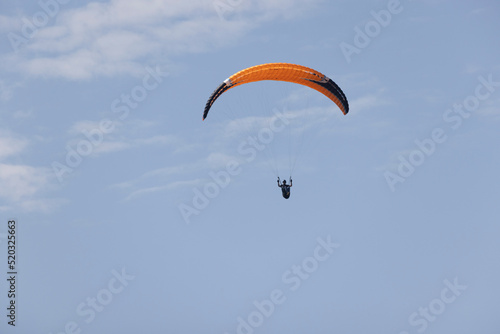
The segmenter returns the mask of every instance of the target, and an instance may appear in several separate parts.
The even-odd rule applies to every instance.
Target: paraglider
[[[285,63],[268,63],[247,68],[232,75],[221,83],[210,96],[206,103],[203,115],[203,121],[207,118],[209,112],[212,106],[219,97],[225,92],[234,87],[248,83],[268,80],[294,83],[309,87],[321,93],[335,103],[345,116],[349,111],[349,105],[346,96],[337,84],[331,79],[325,75],[313,69],[300,65]],[[292,185],[291,175],[289,186],[284,179],[281,185],[278,176],[278,185],[282,190],[283,197],[287,200],[290,196],[290,188]]]
[[[280,179],[278,176],[277,182],[279,187],[281,188],[283,197],[287,200],[290,196],[290,189],[292,186],[292,180],[290,177],[290,182],[289,186],[286,182],[286,180],[283,180],[282,184],[280,184]]]

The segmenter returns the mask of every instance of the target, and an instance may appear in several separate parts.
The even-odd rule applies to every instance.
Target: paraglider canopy
[[[340,108],[344,115],[348,113],[349,109],[347,98],[337,84],[332,80],[320,72],[304,66],[286,63],[268,63],[247,68],[234,74],[225,80],[211,95],[206,104],[203,115],[203,120],[207,117],[211,107],[218,97],[226,91],[236,86],[252,82],[267,80],[283,81],[295,83],[310,87],[321,93],[330,99]]]

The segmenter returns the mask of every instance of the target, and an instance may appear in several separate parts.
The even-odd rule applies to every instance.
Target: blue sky
[[[498,333],[499,261],[500,137],[500,83],[499,2],[491,0],[470,1],[422,0],[356,1],[297,0],[95,1],[45,0],[0,3],[0,218],[0,238],[4,278],[0,284],[3,315],[1,333],[277,333]],[[336,81],[349,99],[350,111],[346,117],[323,95],[300,86],[268,82],[234,88],[218,99],[204,123],[201,119],[206,100],[223,79],[246,67],[269,62],[295,63],[314,68]],[[16,329],[7,323],[7,220],[17,220]],[[281,177],[288,179],[294,159],[292,198],[284,200],[276,186],[276,167]],[[273,131],[270,125],[282,122],[283,130]],[[273,136],[263,144],[265,134]]]

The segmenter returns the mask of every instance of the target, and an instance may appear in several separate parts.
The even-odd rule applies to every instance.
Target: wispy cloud
[[[13,97],[14,89],[20,85],[18,84],[8,84],[4,82],[6,81],[0,80],[0,101],[4,101],[4,102],[8,101]]]
[[[23,198],[30,197],[34,195],[42,188],[46,187],[49,182],[50,171],[45,168],[38,168],[25,165],[13,165],[0,163],[0,183],[2,186],[0,189],[0,197],[17,201]]]
[[[136,149],[142,147],[154,145],[162,145],[160,146],[170,145],[176,143],[175,137],[171,135],[159,135],[155,136],[142,138],[125,138],[125,137],[113,139],[106,141],[99,145],[94,149],[93,154],[96,156],[108,153],[116,152],[131,149]]]
[[[152,170],[144,173],[137,178],[112,185],[110,188],[118,190],[126,194],[125,200],[131,200],[156,192],[160,192],[175,189],[186,189],[203,183],[206,179],[200,178],[199,175],[207,175],[208,171],[224,168],[229,161],[234,161],[239,159],[239,157],[220,152],[215,152],[209,154],[203,158],[195,161],[180,164]]]
[[[69,200],[61,198],[43,198],[39,199],[35,199],[22,201],[18,203],[19,208],[24,211],[31,212],[38,212],[47,214],[55,211],[61,207],[69,202]]]
[[[0,163],[0,198],[3,203],[0,209],[2,211],[16,211],[20,210],[28,212],[37,212],[48,213],[55,210],[68,201],[60,198],[52,198],[45,196],[48,192],[54,189],[54,182],[52,173],[49,168]]]
[[[371,93],[354,99],[349,102],[350,106],[350,113],[356,114],[357,113],[362,112],[378,107],[390,104],[390,101],[382,96],[382,91],[375,93]]]
[[[167,189],[167,187],[165,186],[155,186],[153,187],[145,188],[136,190],[129,194],[125,199],[125,201],[127,201],[140,197],[161,191],[163,191]]]
[[[33,111],[29,110],[18,110],[12,113],[12,117],[15,119],[27,119],[33,116]]]
[[[59,77],[75,80],[89,79],[95,76],[111,76],[119,74],[142,75],[143,60],[146,56],[158,65],[168,61],[167,56],[205,51],[231,43],[247,32],[263,23],[278,18],[287,19],[301,14],[319,0],[300,1],[296,0],[249,1],[236,9],[246,15],[234,20],[220,20],[210,1],[147,0],[139,2],[124,0],[112,0],[108,2],[92,2],[75,9],[61,9],[52,26],[42,27],[29,40],[26,46],[15,54],[5,55],[1,59],[6,69],[14,70],[38,76]],[[0,20],[0,24],[8,28],[14,27],[13,19],[3,16]]]
[[[95,141],[91,156],[99,156],[104,154],[137,148],[155,145],[166,146],[176,146],[183,141],[174,135],[150,135],[154,132],[154,128],[157,124],[153,122],[137,119],[133,120],[129,120],[125,123],[115,123],[114,130],[110,133],[103,134],[103,133],[91,135],[92,132],[100,128],[100,122],[96,121],[84,120],[76,122],[68,129],[68,133],[71,137],[66,144],[73,148],[83,141],[88,140],[89,135]]]
[[[480,74],[485,72],[485,68],[479,64],[471,63],[470,63],[466,65],[463,71],[465,74],[474,75]]]
[[[4,204],[0,207],[0,211],[19,210],[34,212],[43,212],[47,213],[57,208],[65,202],[64,200],[55,198],[47,198],[46,194],[53,190],[55,185],[53,175],[49,168],[32,166],[24,164],[19,164],[7,162],[24,153],[31,144],[29,140],[10,133],[4,130],[0,140],[0,175],[0,198]]]
[[[136,189],[131,191],[126,197],[123,201],[128,201],[132,200],[155,193],[160,192],[166,191],[170,191],[175,189],[190,188],[203,184],[203,179],[196,178],[191,180],[177,181],[171,182],[165,185],[161,186],[156,186],[141,188]]]
[[[4,130],[0,137],[0,160],[10,156],[18,154],[26,148],[29,142],[25,139],[15,135],[10,134],[9,132]]]
[[[492,117],[497,118],[500,116],[500,99],[493,99],[483,102],[485,107],[479,108],[477,112],[481,115],[488,117]]]

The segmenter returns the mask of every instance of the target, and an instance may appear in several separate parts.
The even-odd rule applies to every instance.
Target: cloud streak
[[[23,154],[30,145],[30,140],[9,133],[6,130],[0,139],[0,198],[4,204],[0,206],[0,211],[6,211],[19,209],[28,212],[42,212],[46,213],[51,212],[67,201],[55,198],[47,198],[42,195],[54,188],[54,182],[52,174],[49,168],[32,166],[24,164],[9,163],[7,161]],[[43,198],[38,197],[43,196]]]
[[[62,8],[55,18],[55,23],[51,26],[40,27],[24,47],[15,54],[5,55],[1,58],[4,68],[36,76],[59,77],[71,80],[86,80],[96,76],[132,75],[141,76],[145,58],[154,59],[154,63],[159,64],[166,62],[169,56],[200,52],[227,45],[261,24],[280,17],[287,19],[301,14],[301,9],[305,9],[319,0],[300,1],[294,0],[254,1],[237,9],[247,15],[237,20],[221,21],[213,7],[205,1],[146,0],[139,2],[120,0],[113,0],[105,3],[92,2],[75,9]],[[0,23],[5,29],[14,26],[13,18],[1,16]]]

